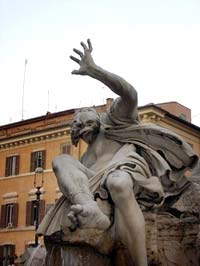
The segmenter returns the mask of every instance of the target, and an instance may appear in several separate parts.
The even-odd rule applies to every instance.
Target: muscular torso
[[[104,135],[104,133],[100,131],[100,132],[94,142],[90,145],[89,145],[87,150],[82,159],[82,163],[87,167],[94,171],[95,172],[97,172],[103,168],[105,168],[109,163],[118,150],[122,147],[123,144],[113,140],[107,139]]]
[[[87,167],[96,172],[103,169],[104,168],[109,164],[113,157],[116,153],[124,144],[111,139],[106,138],[102,129],[99,133],[98,135],[92,144],[89,145],[87,150],[82,159],[82,163]],[[125,121],[130,123],[130,120],[133,124],[137,119],[138,114],[137,111],[137,100],[133,101],[131,105],[129,102],[129,104],[120,97],[118,97],[113,103],[110,109],[113,116],[117,118],[120,122],[120,120]],[[114,126],[107,115],[104,118],[106,122],[107,125],[111,125]]]

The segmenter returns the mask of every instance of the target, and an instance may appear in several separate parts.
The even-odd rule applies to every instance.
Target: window
[[[61,154],[72,154],[72,144],[68,143],[65,143],[60,145]]]
[[[3,205],[1,207],[0,227],[3,228],[4,228],[9,227],[7,228],[13,227],[17,227],[18,217],[18,203],[11,203]]]
[[[14,265],[14,261],[16,256],[15,253],[15,245],[7,244],[9,245],[4,245],[0,246],[0,266],[5,266]]]
[[[18,175],[19,173],[19,156],[17,155],[15,156],[11,156],[6,158],[6,163],[5,176],[9,176]]]
[[[186,114],[182,113],[181,113],[179,117],[184,120],[188,120],[186,118]]]
[[[26,206],[26,226],[34,226],[36,222],[37,216],[37,201],[35,200],[31,201],[27,201]],[[39,213],[39,223],[41,222],[44,216],[45,212],[45,200],[40,200]]]
[[[35,200],[31,202],[31,215],[32,213],[31,217],[32,215],[31,220],[31,225],[35,225],[37,217],[37,201]]]
[[[12,224],[13,220],[13,214],[14,204],[7,204],[6,207],[6,225],[9,227],[11,227],[13,223]]]
[[[45,169],[46,157],[46,151],[44,150],[40,151],[32,152],[31,155],[31,160],[30,171],[33,172],[34,172],[36,168],[41,167],[44,169]]]

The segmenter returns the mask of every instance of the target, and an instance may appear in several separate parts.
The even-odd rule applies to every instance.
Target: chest
[[[111,140],[108,139],[103,136],[99,138],[92,144],[94,145],[89,146],[83,158],[82,163],[87,167],[95,171],[95,172],[100,170],[108,165],[108,164],[112,159],[116,152],[121,148],[122,144],[118,142]]]

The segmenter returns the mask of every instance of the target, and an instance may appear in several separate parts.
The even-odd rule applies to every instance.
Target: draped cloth
[[[97,173],[93,172],[82,165],[74,160],[74,163],[79,170],[90,173],[88,176],[90,189],[93,193],[104,199],[108,198],[108,192],[106,189],[106,180],[108,176],[116,170],[120,170],[129,173],[132,178],[134,186],[133,189],[136,198],[141,207],[150,208],[161,205],[165,195],[179,193],[188,181],[184,176],[185,171],[190,168],[193,168],[198,160],[198,157],[191,148],[181,137],[167,129],[151,124],[142,124],[135,120],[133,124],[133,119],[125,120],[115,117],[115,102],[108,113],[103,113],[100,118],[101,128],[104,132],[106,138],[122,143],[123,145],[113,157],[106,167]],[[71,225],[67,217],[71,203],[66,197],[62,196],[49,211],[38,228],[37,234],[50,235]]]
[[[152,174],[158,176],[162,182],[163,186],[166,191],[174,188],[173,185],[181,180],[184,174],[187,169],[192,169],[196,164],[198,160],[198,156],[196,155],[191,147],[185,140],[175,133],[165,128],[150,123],[138,124],[123,124],[119,122],[117,125],[113,126],[109,124],[103,123],[106,119],[103,115],[101,121],[105,136],[110,139],[120,142],[125,143],[130,143],[134,144],[137,148],[138,152],[145,160],[148,164],[151,170]]]

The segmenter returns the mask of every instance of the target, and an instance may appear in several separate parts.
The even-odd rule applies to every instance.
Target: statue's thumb
[[[74,70],[70,73],[73,74],[80,74],[78,70]]]

